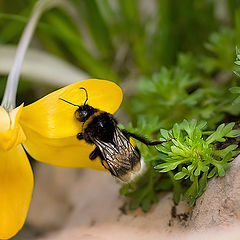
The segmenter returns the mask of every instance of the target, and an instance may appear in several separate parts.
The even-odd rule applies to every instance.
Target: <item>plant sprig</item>
[[[240,151],[234,151],[239,145],[232,145],[220,150],[216,149],[214,144],[218,142],[225,142],[227,137],[235,137],[240,136],[240,130],[233,130],[234,123],[222,124],[213,132],[207,137],[207,134],[204,134],[204,130],[208,124],[204,121],[199,121],[193,120],[189,121],[185,120],[182,123],[174,125],[173,129],[169,131],[165,130],[160,131],[162,138],[168,140],[174,138],[173,140],[157,147],[157,150],[166,156],[160,158],[156,163],[155,169],[161,172],[165,172],[174,171],[174,180],[183,182],[189,186],[185,191],[183,195],[183,199],[189,199],[191,207],[195,202],[195,201],[204,191],[207,185],[207,179],[217,176],[221,177],[225,176],[225,172],[229,166],[229,164],[238,153]]]
[[[215,176],[224,177],[229,164],[238,153],[237,149],[238,145],[230,145],[222,149],[216,149],[216,143],[221,142],[225,142],[227,138],[234,138],[240,135],[240,130],[233,129],[235,123],[222,124],[214,131],[207,131],[207,125],[206,121],[189,120],[191,121],[184,120],[181,124],[176,123],[171,130],[159,129],[159,140],[171,140],[156,147],[156,149],[149,149],[149,151],[143,151],[143,155],[150,169],[154,169],[157,173],[153,174],[149,177],[141,178],[144,183],[145,180],[145,187],[141,184],[135,184],[130,187],[125,187],[125,192],[121,192],[129,197],[133,198],[135,203],[138,203],[133,207],[142,206],[144,210],[149,209],[152,202],[155,202],[157,192],[161,189],[173,189],[174,193],[174,199],[175,203],[187,199],[192,207],[197,199],[206,189],[208,179]],[[162,187],[165,185],[169,187],[166,188]],[[141,144],[139,148],[144,148]],[[146,179],[148,180],[146,184]]]

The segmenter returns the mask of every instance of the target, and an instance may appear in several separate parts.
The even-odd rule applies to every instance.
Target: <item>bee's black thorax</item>
[[[98,115],[94,116],[91,122],[89,122],[87,127],[84,132],[87,135],[92,138],[96,139],[96,138],[102,141],[107,143],[111,143],[113,142],[113,138],[116,126],[115,121],[110,113],[102,112]]]
[[[108,143],[112,143],[116,126],[116,121],[111,114],[99,110],[92,107],[88,105],[83,105],[75,112],[76,116],[79,121],[83,122],[83,132],[82,132],[84,140],[89,143],[93,143],[92,139],[98,139],[104,142]]]

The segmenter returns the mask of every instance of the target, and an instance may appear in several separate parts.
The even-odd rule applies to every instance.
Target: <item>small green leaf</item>
[[[192,184],[184,194],[183,199],[184,200],[189,199],[187,198],[191,198],[194,199],[194,203],[198,195],[198,177],[196,177],[195,176],[194,181]]]
[[[120,194],[124,195],[128,193],[129,189],[129,184],[127,184],[123,185],[120,189]]]
[[[190,132],[190,124],[189,123],[185,118],[182,123],[183,128],[186,132]]]
[[[224,130],[222,134],[224,135],[222,136],[226,136],[226,134],[230,132],[233,128],[235,124],[236,123],[232,122],[230,123],[229,123],[226,125],[225,126],[223,130]]]
[[[197,176],[199,176],[201,172],[201,167],[199,165],[195,171],[194,170],[194,175]]]
[[[132,210],[133,210],[137,209],[140,205],[140,203],[139,199],[132,199],[130,202],[129,208]]]
[[[240,71],[234,70],[233,69],[233,73],[239,77],[240,77]]]
[[[169,139],[170,139],[168,131],[165,129],[161,129],[160,132],[164,139],[168,140]]]
[[[229,89],[232,93],[240,93],[240,87],[233,87]]]
[[[224,158],[228,153],[233,151],[234,150],[239,146],[237,145],[231,145],[229,146],[224,149],[220,150],[216,150],[214,151],[214,155],[219,156],[222,158]]]
[[[144,211],[145,212],[149,211],[150,207],[151,207],[151,203],[152,203],[150,198],[149,197],[145,197],[147,198],[144,198],[141,204],[143,212]]]
[[[180,188],[176,189],[175,189],[173,193],[173,199],[175,204],[178,204],[180,200],[181,196],[181,192]]]
[[[217,168],[218,176],[222,177],[225,176],[225,172],[224,168],[221,164],[217,164],[215,165]]]
[[[202,175],[202,176],[199,180],[199,184],[198,197],[202,195],[202,194],[205,190],[207,186],[207,180],[208,172],[204,172]]]
[[[235,104],[239,104],[240,102],[240,96],[238,96],[233,102],[233,106]],[[240,75],[239,76],[240,78]]]
[[[217,169],[215,166],[210,172],[207,177],[210,178],[211,178],[217,173]]]
[[[209,168],[208,166],[202,166],[201,169],[201,171],[205,173],[206,172],[210,169]]]
[[[176,122],[173,127],[173,133],[174,137],[178,139],[180,136],[180,127]]]
[[[235,123],[233,122],[228,124],[227,125],[223,124],[220,125],[215,132],[210,135],[206,140],[209,144],[214,142],[216,141],[220,142],[224,142],[226,140],[222,137],[225,137],[231,132],[233,127],[234,127]],[[238,132],[235,133],[238,134]]]
[[[195,166],[192,164],[188,166],[187,169],[190,173],[194,168]]]
[[[185,177],[187,174],[183,172],[178,172],[178,173],[174,175],[174,178],[175,180],[179,180]]]
[[[185,152],[181,149],[175,146],[171,146],[171,151],[175,154],[183,156],[185,155]]]
[[[227,132],[226,137],[230,137],[234,138],[240,136],[240,129],[235,129],[237,130],[231,130],[228,134]]]
[[[171,162],[160,164],[156,166],[155,165],[155,169],[163,169],[159,171],[162,172],[167,172],[175,169],[182,161],[174,161],[176,162]]]
[[[202,130],[199,128],[195,128],[193,138],[196,139],[200,139],[202,135]]]
[[[184,129],[187,133],[190,139],[194,138],[193,137],[193,135],[196,125],[197,125],[197,121],[195,120],[191,120],[190,123],[186,120],[184,120],[183,123],[184,123],[183,125]]]
[[[155,190],[170,190],[172,187],[173,186],[171,181],[170,178],[165,178],[167,179],[164,179],[161,181],[160,182],[156,187]]]
[[[202,130],[205,129],[206,125],[207,127],[207,122],[202,120],[203,121],[199,121],[197,125],[198,128]]]

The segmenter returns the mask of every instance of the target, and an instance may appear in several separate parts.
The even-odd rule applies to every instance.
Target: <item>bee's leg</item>
[[[89,157],[91,161],[92,160],[96,159],[98,155],[98,151],[99,151],[97,147],[90,153]]]
[[[89,156],[90,160],[95,160],[98,156],[100,157],[102,166],[106,169],[113,175],[114,175],[114,174],[110,168],[107,162],[107,160],[106,162],[101,152],[97,146],[91,153]]]
[[[108,163],[104,158],[101,152],[97,146],[91,153],[89,156],[90,159],[93,160],[97,158],[98,156],[100,157],[102,166],[106,169],[113,175],[115,176],[115,175],[111,169]]]
[[[101,159],[102,161],[104,159],[101,152],[97,146],[90,154],[89,156],[90,160],[94,160],[99,156]]]
[[[76,134],[78,135],[76,136],[78,140],[82,140],[83,139],[83,135],[81,131],[80,133]]]
[[[151,141],[146,138],[133,133],[131,133],[126,130],[122,130],[123,134],[127,137],[131,137],[145,144],[146,145],[158,145],[164,143],[169,141]]]

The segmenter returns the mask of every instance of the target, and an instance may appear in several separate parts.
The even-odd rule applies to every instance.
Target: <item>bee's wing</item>
[[[112,174],[113,175],[119,178],[123,181],[129,181],[132,173],[137,172],[140,168],[140,154],[138,150],[133,146],[132,145],[127,137],[123,134],[119,128],[116,128],[115,133],[114,131],[113,143],[104,142],[98,139],[94,139],[94,142],[101,152],[105,161],[106,161],[107,167],[104,163],[104,167],[108,169]]]

